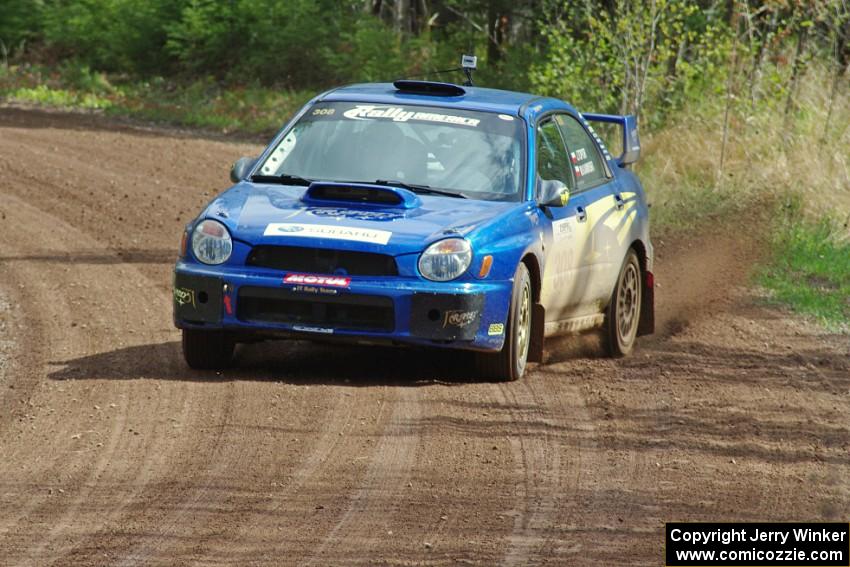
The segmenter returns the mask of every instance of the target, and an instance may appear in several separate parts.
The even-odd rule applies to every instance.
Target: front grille
[[[284,289],[263,288],[246,286],[239,289],[237,308],[237,316],[240,320],[250,322],[279,323],[326,327],[341,330],[359,330],[385,332],[391,332],[394,328],[394,306],[391,298],[386,297],[343,293],[336,295],[308,295]]]
[[[305,272],[316,274],[366,276],[392,276],[399,275],[394,257],[385,254],[288,246],[259,245],[253,248],[246,261],[246,265],[270,268],[283,271]]]

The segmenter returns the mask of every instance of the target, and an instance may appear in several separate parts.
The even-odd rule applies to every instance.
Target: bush
[[[52,2],[43,15],[45,40],[58,58],[74,57],[99,70],[138,73],[149,73],[168,69],[169,59],[164,49],[167,24],[179,17],[180,0],[77,0],[73,2]]]
[[[0,54],[0,63],[6,63],[5,59],[24,48],[27,42],[39,37],[42,29],[42,19],[44,8],[43,0],[1,0],[0,5]]]

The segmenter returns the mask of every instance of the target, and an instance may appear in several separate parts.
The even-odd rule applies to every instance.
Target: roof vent
[[[406,80],[396,80],[393,84],[398,91],[406,93],[423,94],[437,96],[462,96],[466,94],[466,90],[456,84],[428,81]]]

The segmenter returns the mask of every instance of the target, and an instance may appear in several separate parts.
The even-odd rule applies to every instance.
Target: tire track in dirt
[[[114,290],[109,288],[109,283],[117,275],[122,276],[119,281],[136,282],[146,280],[137,270],[129,265],[120,266],[122,259],[112,252],[105,249],[97,242],[92,240],[44,210],[37,210],[28,222],[19,223],[26,227],[52,226],[51,234],[57,233],[60,226],[68,234],[74,235],[53,243],[46,242],[43,248],[31,251],[24,259],[33,258],[36,263],[39,258],[55,255],[58,250],[72,250],[62,245],[67,242],[77,243],[86,258],[98,258],[98,262],[105,266],[95,265],[89,269],[93,271],[104,271],[108,269],[111,277],[95,278],[102,291],[95,289],[89,291],[89,297],[109,298]],[[162,450],[167,445],[162,437],[165,428],[159,426],[145,432],[146,436],[143,447],[150,447],[154,450],[144,460],[137,473],[129,477],[133,479],[131,485],[137,488],[127,496],[135,494],[143,490],[145,483],[155,466],[161,466],[169,452]],[[50,208],[68,214],[68,210],[62,206],[63,200],[58,198],[51,203],[44,198],[51,193],[57,196],[67,194],[63,186],[57,186],[49,175],[37,176],[46,172],[38,169],[32,173],[17,171],[13,165],[13,173],[24,180],[24,188],[28,185],[42,188],[37,192],[23,190],[27,198],[38,203],[49,202]],[[125,410],[120,419],[114,420],[111,435],[88,478],[92,480],[100,477],[115,454],[119,436],[125,429],[127,417],[127,406],[121,405]],[[181,410],[171,404],[181,404],[179,396],[172,396],[164,406],[157,405],[149,409],[150,413],[157,414],[163,411],[167,414],[186,417],[189,409],[197,405],[184,396]],[[48,536],[36,553],[42,551],[64,532],[68,526],[60,518],[59,522],[54,521],[48,532]],[[64,517],[72,517],[87,500],[87,491],[83,491],[69,504]],[[37,148],[27,147],[28,151],[35,154],[41,165],[49,172],[51,167],[50,156],[38,151]],[[98,520],[104,522],[120,514],[123,506],[112,506],[107,513],[99,515]],[[146,333],[144,320],[141,325],[129,325],[142,333]],[[34,242],[43,239],[41,233],[36,233],[27,241]],[[169,361],[172,372],[177,362],[175,356],[170,356]],[[87,347],[67,350],[88,351],[95,349],[94,344]],[[12,200],[15,210],[23,207],[22,202]],[[83,170],[93,174],[102,172],[90,167]],[[50,305],[50,301],[37,301],[38,305]],[[129,303],[125,301],[118,309],[126,308]],[[109,265],[114,263],[119,267],[109,270]],[[47,250],[47,254],[41,253],[40,250]],[[132,291],[127,297],[134,297]],[[179,388],[184,394],[186,388]],[[157,284],[166,287],[167,283]],[[50,317],[41,317],[46,321]],[[58,159],[54,153],[53,160]],[[168,305],[167,299],[163,304]],[[17,142],[21,141],[19,136]]]
[[[147,537],[143,543],[121,551],[121,556],[115,558],[115,565],[122,567],[128,567],[134,565],[147,565],[168,555],[171,539],[175,535],[175,527],[191,518],[193,509],[200,507],[213,498],[212,493],[212,480],[208,478],[194,483],[184,494],[174,508],[156,522],[157,527],[152,537]],[[209,467],[209,463],[221,463],[222,443],[224,424],[228,422],[234,407],[232,400],[232,388],[230,386],[231,394],[228,398],[228,403],[224,404],[224,417],[218,425],[216,434],[212,444],[208,449],[208,459],[205,464]],[[209,475],[209,468],[205,468],[202,475]],[[217,472],[216,468],[212,466],[213,470]]]
[[[258,530],[270,533],[283,531],[279,516],[283,507],[288,503],[284,496],[295,496],[313,479],[321,476],[333,456],[339,454],[339,446],[346,441],[345,435],[351,424],[354,408],[349,397],[336,390],[333,405],[327,416],[321,417],[317,440],[312,446],[312,450],[289,476],[287,481],[276,483],[274,496],[270,497],[249,516],[243,520],[235,540],[243,558],[254,562],[267,563],[270,557],[280,557],[288,554],[288,550],[280,544],[298,537],[297,533],[303,530],[303,526],[293,526],[288,529],[287,538],[280,538],[272,541],[268,552],[264,550],[258,553],[245,543],[251,542]]]
[[[399,501],[410,478],[410,472],[414,462],[418,443],[418,435],[407,426],[419,416],[420,408],[417,387],[398,388],[398,397],[393,402],[392,413],[386,423],[371,457],[367,472],[359,482],[360,487],[352,494],[343,514],[313,553],[299,564],[308,565],[339,564],[340,560],[357,561],[352,555],[352,549],[358,549],[362,557],[368,557],[374,550],[377,543],[391,528],[391,511],[382,507]]]
[[[530,381],[534,379],[533,374],[521,383],[501,386],[500,392],[504,404],[511,408],[515,432],[509,437],[515,465],[515,476],[522,479],[517,485],[517,506],[510,514],[513,518],[513,528],[508,538],[508,550],[503,561],[505,566],[531,565],[552,546],[547,536],[553,526],[557,512],[557,495],[562,493],[560,488],[561,476],[561,465],[557,442],[549,431],[555,423],[530,386]],[[543,434],[533,438],[525,434],[532,423],[542,429]],[[516,408],[529,408],[529,411],[520,411]]]
[[[54,448],[50,453],[63,456],[62,460],[54,462],[54,467],[75,471],[68,481],[73,490],[63,489],[62,513],[53,513],[49,527],[44,532],[40,545],[29,551],[29,555],[37,562],[48,551],[52,554],[61,553],[62,545],[57,543],[69,530],[74,531],[77,527],[76,517],[80,514],[82,506],[89,503],[96,485],[126,440],[127,427],[131,406],[122,403],[117,414],[111,417],[108,430],[104,431],[95,424],[83,424],[71,421],[53,425],[58,429],[52,440]],[[88,288],[83,294],[98,296],[96,282],[109,282],[110,278],[90,274],[105,268],[88,268],[89,274],[73,281],[66,276],[75,270],[68,268],[56,279],[45,279],[40,265],[32,266],[31,262],[14,260],[12,255],[11,260],[20,272],[19,278],[29,281],[36,299],[31,303],[47,310],[41,314],[35,314],[36,320],[51,321],[51,329],[59,328],[57,337],[52,330],[45,340],[55,347],[64,343],[66,353],[91,351],[100,348],[101,341],[95,335],[102,335],[101,329],[108,324],[108,318],[87,317],[81,300],[64,305],[53,299],[53,289],[66,285],[74,286],[80,283]],[[5,202],[13,204],[10,215],[23,229],[15,235],[25,245],[23,257],[32,252],[32,242],[50,249],[73,250],[77,245],[89,250],[96,249],[97,245],[61,220],[31,206],[15,197],[7,196]],[[35,518],[48,517],[44,509],[53,505],[42,498],[36,498],[18,509],[15,520],[8,518],[4,531],[12,530],[20,519],[31,515]],[[100,439],[93,460],[89,455],[92,449],[85,449],[70,457],[63,446],[90,435]],[[161,452],[168,445],[159,428],[154,428],[147,440]],[[65,336],[64,329],[73,327],[79,317],[89,322],[79,324],[92,327],[92,333],[87,335],[72,333]],[[134,471],[134,481],[141,489],[150,473],[150,466],[143,466]],[[26,232],[29,227],[39,227],[43,222],[51,226],[50,235],[37,237]],[[87,384],[83,388],[83,395],[93,401],[103,397],[103,391]],[[173,411],[180,407],[188,407],[189,400],[174,398],[167,408]],[[134,281],[140,276],[130,268],[121,268],[123,279]],[[35,368],[45,373],[47,361],[33,362]],[[106,402],[92,404],[95,414],[106,408]],[[57,483],[43,476],[46,487]],[[103,520],[106,514],[97,514],[95,522]],[[57,318],[56,306],[64,306]],[[43,401],[43,405],[54,405],[53,401]],[[115,506],[110,512],[114,512],[122,506]],[[159,403],[151,409],[156,413]],[[95,416],[89,413],[89,421]]]

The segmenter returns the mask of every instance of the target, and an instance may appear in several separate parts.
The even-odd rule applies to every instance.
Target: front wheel
[[[521,378],[526,368],[530,342],[531,338],[533,305],[531,279],[528,269],[525,264],[521,262],[516,271],[505,339],[502,350],[496,353],[476,353],[476,367],[481,377],[502,381],[514,381]]]
[[[190,368],[202,370],[212,370],[225,368],[229,366],[232,360],[235,347],[235,343],[230,335],[224,331],[214,330],[182,329],[182,347],[184,358]]]
[[[632,351],[637,334],[639,324],[643,287],[643,282],[638,257],[634,250],[630,249],[623,263],[606,312],[605,320],[604,337],[606,349],[609,355],[613,357],[622,357],[627,355]]]

